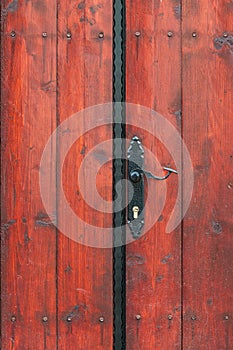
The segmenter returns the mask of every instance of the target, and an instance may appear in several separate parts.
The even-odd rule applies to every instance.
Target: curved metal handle
[[[162,168],[167,171],[167,174],[165,176],[161,177],[154,175],[151,173],[144,170],[143,172],[147,178],[151,178],[157,180],[164,180],[168,178],[172,173],[177,174],[179,173],[175,170],[171,168],[165,167]]]

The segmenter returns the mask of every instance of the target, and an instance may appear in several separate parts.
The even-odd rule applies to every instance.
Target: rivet
[[[139,315],[136,315],[136,320],[141,320],[142,316],[141,318],[141,315],[137,314]]]
[[[10,33],[10,35],[12,38],[16,37],[16,33],[17,32],[13,31]]]
[[[102,39],[104,38],[104,33],[102,32],[101,31],[98,35],[99,38]]]
[[[227,315],[225,315],[224,318],[224,320],[229,320],[229,316]]]
[[[197,319],[195,315],[192,315],[191,318],[191,320],[195,321]]]
[[[173,318],[173,316],[172,315],[168,315],[168,320],[172,320]]]
[[[11,319],[12,322],[16,322],[16,316],[12,316]]]
[[[135,34],[136,37],[140,37],[141,36],[141,32],[140,31],[136,31]]]
[[[68,38],[66,39],[71,39],[72,35],[71,32],[67,32],[66,37]]]
[[[43,38],[47,38],[47,32],[43,32],[42,35]]]
[[[48,318],[49,317],[46,316],[42,317],[42,321],[45,322],[49,321],[48,320]]]
[[[226,32],[224,32],[223,35],[224,38],[227,38],[228,37],[228,33]]]
[[[72,322],[72,317],[70,316],[67,317],[67,322]]]
[[[172,37],[173,36],[173,32],[169,31],[168,31],[167,35],[168,37]]]
[[[102,317],[99,317],[99,322],[103,323],[104,321],[104,317],[100,316]]]
[[[193,32],[192,35],[193,38],[196,38],[197,37],[197,33],[195,32]]]
[[[136,136],[133,136],[132,139],[134,141],[138,141],[140,139]]]

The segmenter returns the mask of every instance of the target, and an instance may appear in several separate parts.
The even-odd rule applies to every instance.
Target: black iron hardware
[[[135,239],[139,237],[141,233],[144,223],[144,177],[147,177],[148,179],[163,180],[167,179],[172,173],[177,174],[177,171],[171,168],[167,167],[162,168],[166,171],[166,174],[162,177],[154,175],[147,171],[143,170],[144,158],[144,150],[141,143],[140,139],[135,135],[131,140],[129,149],[128,150],[128,177],[132,186],[128,185],[128,198],[129,202],[128,209],[128,224],[132,233],[132,234]]]

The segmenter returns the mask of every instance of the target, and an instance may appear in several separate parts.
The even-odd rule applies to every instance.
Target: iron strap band
[[[115,350],[122,350],[126,348],[126,271],[125,230],[122,228],[126,222],[126,209],[116,212],[116,207],[114,207],[113,223],[114,227],[113,232],[114,246],[116,246],[113,250],[113,291],[114,325],[114,335],[113,337]],[[113,102],[125,102],[125,0],[113,0]],[[126,178],[125,157],[126,148],[125,141],[125,114],[124,103],[114,106],[113,115],[113,200],[117,198],[116,185],[118,182],[118,198],[121,197],[121,208],[125,208],[126,198],[125,199],[126,191],[123,184],[119,185],[121,180]]]

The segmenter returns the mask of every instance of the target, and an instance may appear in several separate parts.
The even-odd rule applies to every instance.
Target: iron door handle
[[[128,179],[132,185],[128,187],[128,198],[132,199],[128,205],[128,224],[130,228],[132,234],[135,239],[140,237],[141,232],[144,225],[144,177],[161,181],[167,179],[172,173],[177,174],[177,171],[171,168],[167,167],[162,168],[166,171],[166,174],[162,177],[154,175],[151,173],[143,169],[144,159],[144,150],[141,143],[140,139],[135,135],[131,140],[129,149],[128,150]]]

